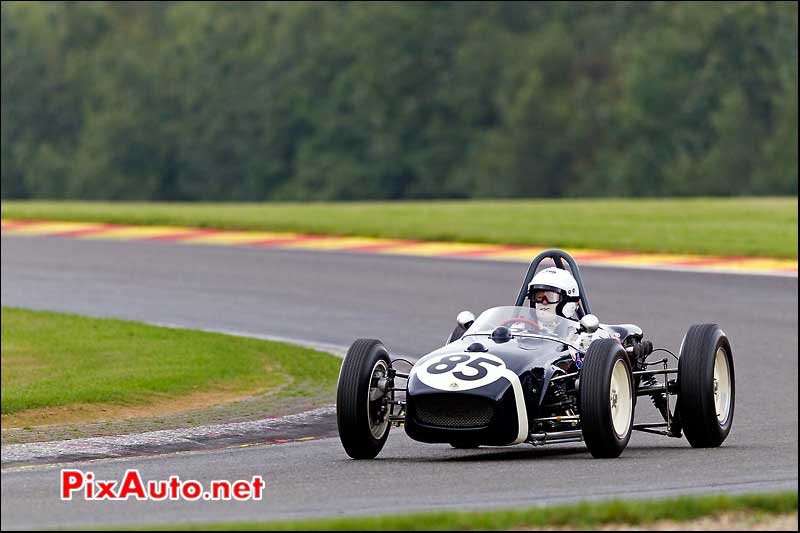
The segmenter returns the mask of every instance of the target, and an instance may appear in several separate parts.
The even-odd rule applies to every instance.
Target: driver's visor
[[[541,289],[531,289],[530,294],[530,298],[534,303],[541,304],[547,303],[550,304],[559,303],[561,300],[561,296],[560,292],[556,291]]]

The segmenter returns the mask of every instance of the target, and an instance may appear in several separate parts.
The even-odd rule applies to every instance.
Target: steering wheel
[[[517,317],[519,318],[514,318],[505,320],[498,325],[501,326],[507,326],[516,323],[523,323],[527,324],[531,326],[537,330],[541,330],[542,329],[538,322],[533,320],[521,317]]]

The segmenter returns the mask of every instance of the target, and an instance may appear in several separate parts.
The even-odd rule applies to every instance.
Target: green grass
[[[334,391],[340,360],[334,356],[287,344],[187,330],[158,327],[117,320],[87,318],[63,314],[3,308],[1,312],[2,416],[18,414],[31,409],[91,404],[141,405],[194,393],[268,391],[290,385],[293,394],[322,390]]]
[[[413,202],[212,204],[41,202],[8,201],[2,203],[2,218],[113,222],[117,223],[186,225],[212,228],[266,230],[448,241],[452,240],[477,242],[636,251],[761,256],[796,258],[798,237],[798,200],[791,198],[780,198],[537,200],[505,201],[437,201]]]
[[[498,530],[559,527],[594,528],[607,524],[622,524],[639,525],[660,520],[685,521],[728,513],[739,512],[755,515],[784,514],[798,512],[798,492],[751,495],[686,497],[652,501],[624,500],[596,503],[588,503],[519,510],[508,510],[481,512],[444,512],[367,517],[324,519],[278,522],[247,522],[175,526],[168,529],[193,530],[348,530],[371,531],[404,530]]]

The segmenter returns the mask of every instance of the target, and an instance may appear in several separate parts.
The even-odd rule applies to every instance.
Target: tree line
[[[2,2],[2,197],[206,201],[402,199],[427,198],[797,194],[798,8],[794,2]]]

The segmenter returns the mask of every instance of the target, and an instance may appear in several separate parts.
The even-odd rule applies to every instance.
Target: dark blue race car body
[[[501,445],[511,444],[518,440],[520,430],[534,427],[533,420],[548,413],[548,407],[543,407],[554,366],[569,371],[575,364],[566,345],[549,339],[515,338],[499,343],[491,339],[469,336],[457,340],[427,355],[426,359],[466,354],[469,347],[480,343],[491,354],[501,358],[510,372],[518,376],[523,393],[521,399],[517,398],[512,382],[507,379],[500,379],[482,387],[466,391],[443,391],[425,384],[413,372],[409,379],[407,389],[405,431],[415,440],[432,443],[438,442]]]

